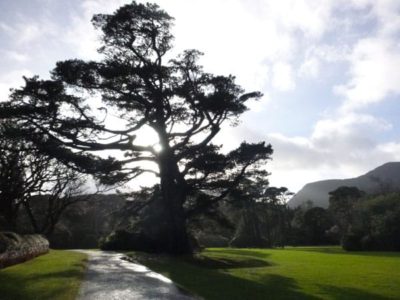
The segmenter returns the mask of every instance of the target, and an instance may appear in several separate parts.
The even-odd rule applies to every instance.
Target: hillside
[[[355,178],[343,179],[336,179],[319,181],[306,184],[302,189],[291,198],[288,203],[289,207],[294,208],[308,201],[313,202],[313,205],[327,208],[329,204],[329,192],[334,190],[341,186],[355,186],[369,194],[380,193],[390,191],[396,191],[400,190],[400,162],[389,162],[365,174]]]

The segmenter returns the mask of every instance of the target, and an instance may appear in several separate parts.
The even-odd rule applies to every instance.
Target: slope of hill
[[[308,201],[313,202],[313,205],[327,208],[329,204],[329,193],[341,186],[355,186],[369,194],[381,193],[391,191],[400,191],[400,162],[389,162],[365,174],[355,178],[326,180],[314,182],[306,184],[303,188],[290,199],[288,203],[289,207],[294,208]]]

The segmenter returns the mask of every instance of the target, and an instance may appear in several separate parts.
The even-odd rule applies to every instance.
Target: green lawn
[[[47,254],[36,258],[27,262],[0,270],[0,299],[5,300],[29,300],[33,299],[42,300],[73,300],[76,296],[84,273],[85,267],[86,255],[77,252],[56,250],[52,250]]]
[[[369,252],[347,253],[336,247],[304,247],[271,250],[257,249],[209,249],[205,251],[196,259],[180,259],[139,254],[131,254],[154,270],[162,273],[186,289],[207,299],[251,299],[369,299],[400,299],[400,253],[385,253]]]

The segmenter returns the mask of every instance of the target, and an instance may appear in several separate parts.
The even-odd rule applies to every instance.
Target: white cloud
[[[0,22],[0,30],[6,33],[7,34],[12,34],[14,33],[14,29],[10,26],[2,22]]]
[[[71,16],[72,20],[72,24],[68,29],[64,38],[65,42],[73,46],[73,50],[75,51],[75,55],[85,59],[95,59],[100,57],[97,51],[100,45],[99,33],[94,28],[91,22],[91,20],[94,14],[105,13],[111,13],[122,5],[131,2],[127,0],[116,0],[112,1],[102,0],[85,0],[80,2],[80,9],[76,11],[74,15]]]
[[[395,161],[400,159],[400,142],[382,142],[377,139],[379,135],[392,129],[392,125],[386,121],[369,115],[352,113],[345,115],[341,114],[334,117],[322,119],[316,123],[312,132],[309,136],[289,136],[279,133],[264,133],[250,130],[243,126],[232,131],[232,135],[236,141],[228,140],[232,148],[238,144],[243,138],[250,142],[265,141],[272,144],[274,151],[272,162],[265,167],[272,173],[271,184],[288,186],[291,190],[296,191],[308,182],[325,179],[353,177],[360,175],[388,161]]]
[[[0,23],[0,27],[10,38],[16,46],[22,46],[30,44],[38,41],[44,37],[55,37],[58,33],[56,24],[45,18],[37,20],[32,19],[26,20],[19,20],[13,24],[9,25],[4,23]]]
[[[340,95],[345,96],[345,101],[343,105],[343,110],[350,110],[360,108],[373,103],[384,101],[391,93],[400,94],[400,46],[397,42],[384,38],[367,38],[359,41],[353,50],[349,58],[351,64],[350,71],[351,79],[346,84],[336,86],[335,91]]]
[[[331,19],[332,12],[335,5],[335,1],[329,0],[319,1],[321,0],[311,0],[307,1],[301,0],[291,0],[271,1],[257,0],[250,4],[247,2],[255,14],[261,15],[270,19],[284,29],[291,31],[300,31],[308,38],[315,39],[319,39],[330,27],[329,19]]]
[[[276,168],[281,171],[296,170],[314,170],[318,175],[330,168],[332,172],[328,173],[330,177],[335,173],[340,174],[333,177],[345,176],[346,177],[360,175],[364,172],[388,161],[392,161],[399,158],[397,150],[392,144],[386,145],[378,141],[377,137],[382,132],[390,130],[392,126],[384,120],[378,119],[369,115],[352,114],[339,116],[335,119],[324,119],[317,122],[311,135],[307,138],[296,138],[274,135],[268,135],[267,140],[271,142],[275,149]],[[329,178],[329,177],[322,177],[318,179]],[[302,179],[303,184],[307,182]]]
[[[8,97],[10,93],[10,89],[13,88],[17,88],[23,85],[23,76],[24,76],[28,77],[33,75],[30,70],[26,69],[19,69],[6,73],[8,74],[0,74],[0,101],[4,101],[8,100]]]
[[[293,71],[291,65],[287,63],[283,62],[278,62],[273,65],[272,74],[272,86],[277,89],[281,91],[287,91],[292,90],[294,89],[296,85],[295,83]]]
[[[314,143],[322,147],[330,147],[333,140],[336,140],[336,146],[337,144],[337,140],[345,140],[346,143],[355,144],[357,140],[369,140],[364,137],[370,136],[374,136],[375,133],[388,130],[393,126],[384,120],[376,118],[370,115],[358,114],[352,113],[344,115],[334,119],[331,118],[319,120],[315,126],[311,137]]]
[[[29,60],[29,59],[28,55],[15,51],[1,51],[8,59],[19,62],[25,62]]]
[[[313,78],[317,78],[320,72],[320,64],[319,60],[315,57],[312,57],[303,62],[299,69],[299,75],[301,76]]]

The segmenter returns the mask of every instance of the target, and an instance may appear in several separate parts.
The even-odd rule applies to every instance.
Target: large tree
[[[94,26],[102,32],[102,46],[98,49],[103,58],[99,61],[69,60],[57,63],[50,80],[41,80],[37,77],[26,78],[24,87],[13,92],[10,102],[1,106],[0,118],[15,117],[23,129],[12,134],[27,137],[45,152],[57,158],[71,167],[97,176],[105,183],[128,181],[147,172],[155,174],[159,180],[160,199],[167,213],[159,223],[168,231],[163,251],[174,253],[185,253],[191,251],[186,228],[186,221],[189,215],[200,211],[224,198],[236,184],[269,158],[272,152],[271,146],[263,142],[254,144],[242,143],[240,147],[228,153],[222,153],[219,146],[212,143],[224,123],[236,124],[240,115],[247,110],[246,101],[262,97],[259,92],[246,93],[236,84],[234,76],[217,76],[204,72],[198,62],[201,52],[194,50],[187,50],[173,59],[171,53],[173,37],[170,31],[173,18],[155,4],[140,4],[133,2],[108,15],[104,14],[95,15],[92,20]],[[143,133],[144,129],[154,131],[158,137],[157,147],[137,142],[136,137]],[[103,150],[109,150],[110,157],[104,158]],[[113,155],[118,151],[124,155]],[[97,105],[100,98],[102,105]]]

